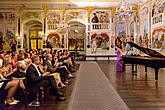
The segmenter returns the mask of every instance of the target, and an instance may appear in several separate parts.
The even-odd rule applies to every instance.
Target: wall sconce
[[[21,40],[20,36],[17,36],[18,41],[18,45],[20,45],[20,38]]]
[[[75,28],[74,33],[78,33],[78,30],[76,29]]]
[[[20,36],[17,37],[20,42]]]
[[[43,36],[43,40],[46,41],[47,39],[47,34],[44,34]]]
[[[137,25],[138,27],[140,24],[138,20]]]

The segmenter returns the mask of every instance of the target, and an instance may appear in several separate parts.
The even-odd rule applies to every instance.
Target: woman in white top
[[[6,71],[5,68],[1,68],[0,71],[1,69],[0,76],[0,80],[1,80],[0,84],[0,88],[8,91],[7,96],[5,99],[4,103],[8,105],[14,105],[18,103],[20,101],[18,101],[14,99],[14,95],[17,89],[19,84],[19,80],[7,80],[4,78],[2,73],[4,72],[2,71]]]
[[[11,78],[11,77],[17,69],[17,68],[12,69],[11,63],[11,59],[10,56],[6,55],[4,59],[4,61],[3,65],[0,69],[0,79],[2,80],[0,86],[0,88],[8,91],[7,97],[6,98],[4,102],[5,104],[12,105],[16,104],[20,101],[14,99],[14,97],[13,97],[17,89],[20,85],[20,81],[17,79],[15,79]]]

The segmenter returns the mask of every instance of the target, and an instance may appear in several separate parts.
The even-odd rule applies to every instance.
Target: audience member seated
[[[18,80],[19,84],[19,86],[21,89],[25,89],[23,82],[20,78],[19,80],[18,74],[22,74],[17,72],[20,70],[18,70],[19,68],[18,69],[16,68],[12,69],[11,60],[10,56],[6,55],[5,60],[4,58],[3,72],[2,74],[4,78],[12,80]],[[18,65],[17,66],[18,68]]]
[[[4,59],[3,68],[4,72],[3,70],[3,76],[6,78],[11,79],[12,75],[16,70],[17,72],[17,68],[14,67],[14,69],[12,69],[13,65],[13,61],[11,60],[9,55],[6,55]],[[15,62],[16,64],[17,66],[17,62]]]
[[[66,49],[64,50],[63,51],[63,56],[65,63],[66,61],[68,65],[72,67],[74,67],[75,63],[73,59],[73,57],[71,57],[67,49]],[[73,72],[74,72],[74,71],[73,70]]]
[[[46,56],[47,52],[45,51],[43,51],[42,54],[42,61],[45,62],[46,60]]]
[[[17,53],[13,52],[15,53],[12,53],[12,60],[11,58],[12,62],[12,66],[13,70],[15,68],[17,68]]]
[[[19,81],[17,80],[5,80],[2,82],[0,82],[0,88],[9,91],[7,93],[7,97],[5,99],[4,103],[7,105],[14,105],[18,103],[20,101],[18,101],[14,99],[14,95],[18,87],[19,83]]]
[[[48,72],[48,75],[49,73],[49,77],[50,75],[54,76],[57,86],[60,90],[60,88],[65,88],[66,86],[66,85],[62,83],[60,75],[60,73],[54,73],[50,74],[50,73],[51,72],[47,71],[47,65],[43,64],[42,60],[41,62],[42,62],[39,66],[42,72],[44,73]]]
[[[28,105],[31,106],[39,106],[39,102],[38,104],[36,100],[37,98],[37,94],[39,91],[40,87],[51,87],[52,95],[54,95],[55,96],[57,101],[62,101],[66,100],[63,94],[60,93],[57,88],[56,83],[53,76],[47,76],[50,74],[46,73],[42,73],[40,69],[38,67],[40,63],[40,61],[39,56],[35,55],[33,56],[32,57],[32,64],[27,68],[26,73],[26,77],[28,88],[30,89],[30,93],[32,98],[32,102]]]
[[[38,50],[30,50],[26,52],[25,54],[23,49],[21,49],[18,54],[15,52],[11,54],[12,53],[5,53],[1,51],[0,54],[0,89],[5,91],[6,94],[7,92],[7,97],[5,97],[5,104],[12,105],[16,105],[19,101],[14,99],[15,92],[21,92],[16,90],[19,86],[22,90],[25,90],[24,80],[26,79],[26,83],[27,88],[26,88],[30,93],[32,100],[29,106],[39,106],[39,104],[37,101],[37,94],[39,93],[40,87],[49,87],[53,96],[55,96],[55,100],[59,101],[63,101],[66,100],[63,94],[61,94],[58,90],[58,89],[66,87],[66,84],[68,84],[68,80],[67,78],[71,77],[75,77],[70,73],[73,72],[71,68],[74,67],[74,62],[72,58],[69,54],[68,50],[65,50],[57,52],[57,50],[46,51]]]
[[[25,57],[24,53],[20,53],[22,54],[18,54],[17,57],[17,61],[22,61],[26,58]]]
[[[25,78],[25,71],[27,67],[25,63],[23,62],[25,61],[18,61],[18,66],[17,71],[14,72],[12,76],[14,80],[15,79],[19,80],[20,84],[20,86],[19,87],[24,90],[25,88],[24,82],[23,81]]]
[[[29,53],[25,53],[25,59],[24,60],[27,66],[29,66],[30,65],[32,61],[31,60],[31,54]]]
[[[1,79],[0,85],[0,89],[7,90],[7,97],[5,99],[4,103],[7,105],[14,105],[18,103],[19,101],[14,99],[14,95],[19,85],[19,80],[12,80],[8,79],[8,81],[5,77],[4,79],[3,73],[6,72],[6,68],[2,67],[0,67],[0,81]]]
[[[63,54],[62,51],[58,51],[58,55],[57,55],[57,58],[55,62],[55,64],[57,67],[60,67],[60,68],[66,68],[67,71],[68,71],[69,75],[70,78],[73,78],[74,76],[70,72],[75,72],[71,70],[71,67],[68,62],[66,62],[66,60],[63,58]],[[68,70],[69,70],[69,71]]]
[[[52,55],[51,54],[47,54],[46,56],[46,60],[45,65],[47,65],[47,71],[48,71],[52,74],[53,73],[57,73],[55,72],[60,73],[61,80],[64,84],[68,84],[66,76],[68,76],[69,73],[68,72],[66,69],[67,68],[62,68],[54,67],[51,63],[52,59]]]

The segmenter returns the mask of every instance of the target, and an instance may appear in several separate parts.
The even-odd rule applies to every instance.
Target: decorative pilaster
[[[149,12],[148,10],[149,14],[149,23],[148,21],[149,25],[149,28],[148,26],[149,31],[148,35],[149,41],[149,48],[153,47],[152,46],[151,43],[152,45],[152,27],[151,23],[152,15],[152,0],[151,0],[146,1],[148,2],[148,8]]]
[[[111,32],[112,30],[112,36],[115,36],[116,32],[116,29],[115,24],[116,26],[115,21],[115,12],[116,8],[114,7],[110,8],[112,9],[111,16],[112,27]]]
[[[66,8],[64,6],[63,8],[62,6],[61,11],[62,9],[61,18],[64,18],[65,12],[66,12]]]
[[[47,36],[47,28],[46,25],[47,27],[46,23],[47,19],[46,21],[47,15],[47,11],[48,9],[46,5],[45,7],[43,7],[44,12],[43,25],[43,48],[46,48],[46,44]]]
[[[140,24],[141,26],[140,22],[140,18],[139,20],[140,14],[140,5],[137,5],[135,9],[136,9],[136,17],[135,21],[137,25],[137,34],[140,34]]]
[[[86,40],[87,42],[86,43],[87,47],[90,47],[90,41],[91,43],[90,39],[91,41],[90,37],[90,33],[91,29],[90,31],[91,27],[91,23],[90,18],[91,14],[94,9],[93,7],[88,7],[84,8],[88,11],[88,18],[87,22],[88,20],[87,31],[86,37],[87,36]]]
[[[21,35],[21,18],[20,17],[21,9],[22,8],[18,7],[16,9],[16,18],[17,22],[15,23],[17,23],[16,34],[17,46],[17,50],[23,47],[23,37],[21,37],[20,33]]]

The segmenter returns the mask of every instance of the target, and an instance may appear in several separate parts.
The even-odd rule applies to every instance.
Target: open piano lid
[[[165,56],[158,52],[154,50],[147,48],[141,47],[133,42],[126,42],[129,44],[133,47],[134,47],[139,50],[152,57],[154,57],[165,58]]]

